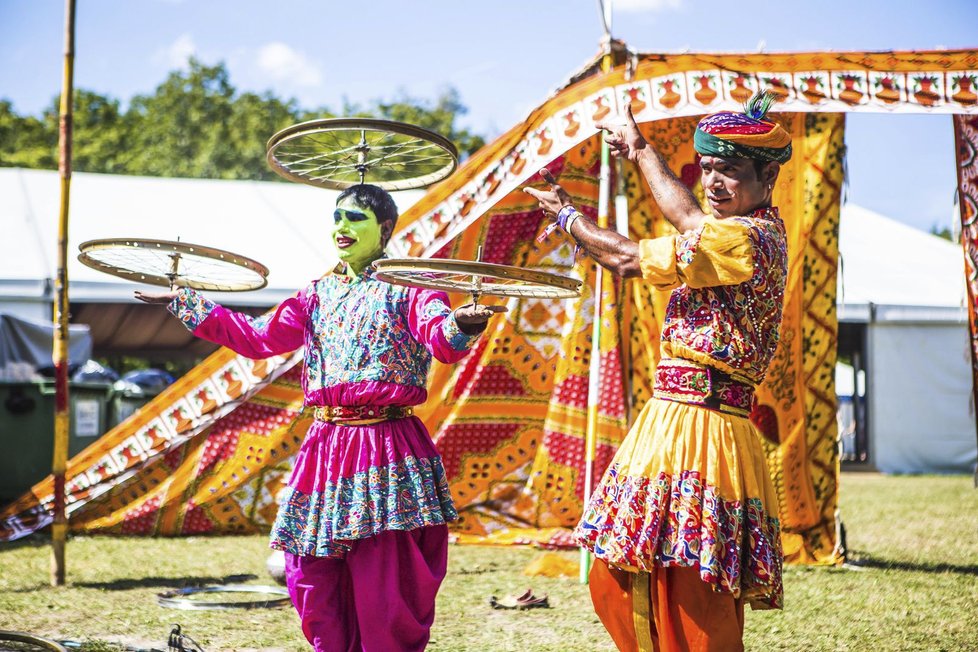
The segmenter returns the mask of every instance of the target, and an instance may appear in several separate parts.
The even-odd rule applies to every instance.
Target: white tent
[[[92,239],[125,237],[180,240],[225,249],[256,259],[270,268],[267,288],[256,292],[217,295],[222,302],[250,305],[274,305],[322,273],[330,265],[326,245],[326,229],[338,192],[291,183],[163,178],[75,173],[71,180],[69,247],[71,258],[68,270],[72,300],[87,303],[129,300],[136,285],[83,266],[76,259],[79,243]],[[42,285],[52,282],[56,268],[56,244],[60,186],[58,174],[52,171],[0,168],[0,220],[3,236],[0,264],[0,294],[5,302],[17,298],[49,301]],[[424,191],[393,193],[401,212],[414,203]]]
[[[963,254],[960,246],[912,228],[850,203],[842,208],[840,232],[839,317],[841,330],[853,324],[862,336],[861,367],[865,368],[868,462],[878,470],[891,473],[972,472],[978,459],[967,317]]]
[[[326,231],[338,192],[291,183],[161,178],[75,173],[71,181],[68,270],[73,320],[91,324],[96,351],[108,348],[125,351],[146,351],[150,345],[161,349],[191,347],[188,352],[201,353],[158,307],[139,305],[132,297],[137,285],[89,268],[77,261],[78,245],[87,240],[124,237],[175,240],[224,249],[255,259],[269,268],[268,287],[255,292],[207,294],[222,303],[258,309],[272,307],[336,264],[329,258]],[[33,320],[51,320],[52,310],[60,184],[57,172],[0,167],[0,311]],[[392,193],[402,212],[424,194],[421,190]]]

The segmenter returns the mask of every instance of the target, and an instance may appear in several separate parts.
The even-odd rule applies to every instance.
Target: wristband
[[[579,213],[573,205],[568,204],[561,208],[557,215],[557,223],[567,232],[567,222],[572,216],[579,215]]]
[[[566,221],[566,224],[562,226],[566,233],[567,233],[573,237],[572,230],[572,226],[576,221],[577,219],[581,217],[581,213],[574,211]]]

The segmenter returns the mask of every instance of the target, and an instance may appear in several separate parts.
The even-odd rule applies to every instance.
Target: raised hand
[[[627,103],[623,123],[614,124],[609,122],[598,122],[594,126],[609,133],[605,134],[605,141],[610,147],[610,152],[613,156],[626,158],[636,163],[640,151],[646,148],[648,143],[640,131],[632,113],[631,103]]]
[[[527,187],[522,190],[528,194],[535,198],[545,213],[552,217],[557,215],[562,207],[572,204],[572,200],[570,196],[557,182],[551,173],[547,168],[543,168],[538,172],[542,177],[550,186],[550,190],[539,190]]]
[[[177,291],[155,294],[156,293],[146,293],[138,290],[133,294],[136,299],[146,303],[153,304],[167,305],[174,299],[177,297],[178,293]]]

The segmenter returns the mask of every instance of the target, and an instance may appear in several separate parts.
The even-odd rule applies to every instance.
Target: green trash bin
[[[108,430],[121,423],[127,419],[155,397],[159,393],[149,393],[145,391],[135,391],[128,389],[114,390],[109,402],[108,411]]]
[[[6,453],[0,458],[0,506],[18,497],[50,473],[52,465],[54,429],[55,387],[53,380],[10,382],[0,381],[0,441]],[[109,429],[109,402],[113,391],[111,384],[84,382],[69,382],[70,411],[69,458],[77,454],[94,442]]]

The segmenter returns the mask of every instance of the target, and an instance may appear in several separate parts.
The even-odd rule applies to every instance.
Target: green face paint
[[[381,227],[373,211],[357,204],[353,198],[349,197],[344,199],[336,206],[330,226],[330,237],[339,258],[351,268],[355,274],[359,274],[370,264],[382,256],[383,252]]]

